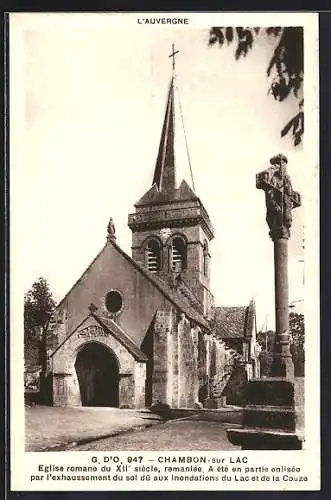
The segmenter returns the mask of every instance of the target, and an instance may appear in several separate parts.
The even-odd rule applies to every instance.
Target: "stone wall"
[[[155,318],[154,329],[154,348],[153,371],[153,403],[160,402],[165,403],[174,408],[193,408],[199,397],[199,380],[198,357],[199,329],[196,327],[191,327],[190,321],[186,318],[184,314],[179,315],[175,310],[171,309],[167,311],[158,311]]]
[[[246,368],[244,364],[238,364],[233,371],[226,387],[225,386],[224,394],[226,397],[227,404],[242,406],[245,404],[245,387],[248,381]]]
[[[141,351],[145,354],[148,359],[146,366],[145,393],[145,407],[151,407],[153,400],[153,380],[154,352],[154,319],[149,327],[144,339],[141,345]]]
[[[140,362],[135,362],[134,373],[134,392],[135,390],[134,399],[134,408],[145,408],[145,393],[146,371],[146,363]]]
[[[153,333],[153,375],[152,379],[153,403],[159,402],[167,404],[173,408],[193,408],[198,401],[210,407],[219,407],[214,401],[224,399],[228,382],[232,379],[230,392],[232,396],[236,389],[236,385],[242,386],[242,376],[238,374],[239,378],[233,374],[237,371],[238,362],[236,358],[238,354],[231,350],[215,335],[201,331],[200,327],[191,323],[185,316],[172,309],[166,311],[158,311],[155,318]]]
[[[238,364],[236,358],[238,354],[226,346],[224,342],[215,335],[211,334],[206,341],[207,351],[208,392],[208,398],[205,403],[208,408],[217,408],[219,405],[224,403],[224,397],[227,393],[227,388],[231,379],[236,371]]]
[[[170,309],[166,311],[158,310],[155,317],[154,324],[153,356],[152,390],[152,397],[153,403],[158,401],[169,404],[168,398],[169,394],[167,386],[168,382],[168,335],[170,335],[172,324],[172,311]]]
[[[63,345],[59,345],[51,359],[50,371],[52,375],[53,397],[53,404],[56,406],[70,406],[81,405],[80,391],[78,378],[75,367],[76,357],[81,348],[87,346],[90,342],[80,335],[80,330],[88,327],[95,326],[100,327],[95,321],[93,317],[88,317]],[[93,339],[93,343],[97,343],[102,345],[113,353],[118,361],[119,373],[119,406],[128,408],[143,407],[145,404],[145,386],[146,370],[145,363],[139,363],[123,345],[108,332],[104,332],[103,336]]]
[[[189,320],[182,314],[178,326],[178,392],[179,396],[178,401],[179,402],[178,407],[185,408],[193,408],[198,399],[198,390],[199,388],[198,379],[197,344],[196,331],[191,329]]]
[[[119,388],[119,408],[135,408],[135,378],[134,373],[126,372],[128,373],[120,373]]]

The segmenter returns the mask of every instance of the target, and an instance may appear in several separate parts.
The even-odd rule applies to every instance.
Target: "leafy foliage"
[[[24,295],[24,328],[25,332],[32,332],[35,327],[44,327],[49,319],[55,307],[55,303],[54,301],[46,279],[40,276],[33,284],[30,290]]]
[[[295,372],[295,376],[299,377],[304,375],[305,347],[305,337],[304,318],[303,314],[299,314],[294,312],[290,312],[289,317],[289,328],[291,335],[291,351]],[[269,375],[272,361],[272,355],[274,342],[275,332],[270,330],[266,332],[261,331],[257,333],[257,339],[262,348],[260,356],[261,371],[262,375]]]
[[[305,331],[304,320],[304,315],[293,312],[290,312],[289,317],[289,324],[291,335],[292,335],[293,343],[294,344],[304,350]]]
[[[291,350],[293,362],[295,367],[295,371],[297,376],[304,376],[305,347],[305,335],[304,318],[303,314],[299,314],[294,312],[290,312],[289,317],[289,325],[292,338]]]
[[[270,330],[266,331],[259,331],[257,334],[257,340],[260,345],[261,345],[263,351],[264,350],[268,350],[268,351],[272,350],[272,348],[274,341],[274,331]]]
[[[38,335],[37,327],[41,327],[43,329],[46,325],[55,307],[55,303],[52,296],[49,286],[45,278],[39,277],[33,284],[30,290],[24,295],[24,345],[25,361],[26,365],[34,366],[45,363],[45,341],[42,329],[41,332],[42,336]]]
[[[269,376],[272,362],[272,356],[274,341],[274,337],[275,333],[271,330],[266,331],[259,331],[257,334],[257,340],[261,347],[260,358],[259,356],[260,362],[260,366],[261,374],[265,376]]]
[[[281,102],[285,99],[292,93],[296,98],[300,99],[298,105],[298,112],[284,127],[281,131],[281,138],[291,132],[293,136],[295,146],[301,143],[304,130],[304,110],[303,112],[304,101],[300,97],[303,85],[304,64],[303,53],[303,28],[299,27],[270,27],[266,28],[230,27],[214,27],[210,29],[209,45],[214,45],[216,42],[221,47],[225,44],[236,43],[235,56],[236,61],[242,56],[245,57],[252,49],[257,36],[261,36],[262,32],[266,37],[276,37],[278,41],[266,70],[267,76],[271,78],[271,84],[268,92],[277,100]]]

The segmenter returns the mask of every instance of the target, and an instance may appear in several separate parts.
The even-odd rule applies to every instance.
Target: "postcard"
[[[318,16],[311,13],[13,13],[9,15],[10,215],[11,488],[16,491],[187,490],[316,490],[320,489],[319,340],[319,273]]]

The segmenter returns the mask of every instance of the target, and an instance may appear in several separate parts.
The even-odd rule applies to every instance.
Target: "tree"
[[[292,338],[291,349],[292,357],[295,368],[295,375],[299,377],[304,375],[305,349],[305,338],[304,315],[293,312],[290,312],[289,317],[289,327]]]
[[[55,307],[55,302],[46,279],[40,276],[32,285],[31,289],[24,295],[24,330],[27,332],[31,332],[34,327],[44,327],[48,321]]]
[[[236,43],[235,58],[237,61],[240,57],[244,57],[252,50],[255,41],[257,37],[262,35],[277,38],[278,42],[275,48],[266,71],[267,76],[271,78],[271,84],[268,92],[278,101],[282,101],[288,97],[291,93],[298,99],[298,113],[281,129],[281,138],[291,132],[293,136],[295,146],[301,143],[304,130],[304,102],[302,97],[303,77],[304,70],[303,59],[303,27],[270,27],[266,28],[230,27],[214,27],[210,29],[209,45],[214,45],[217,41],[221,48],[226,41],[227,44]]]
[[[305,358],[304,343],[305,339],[304,318],[303,314],[299,314],[294,312],[289,312],[289,330],[291,334],[291,351],[294,368],[294,373],[296,377],[300,377],[304,376],[304,364]],[[272,361],[272,357],[274,342],[275,332],[271,331],[261,331],[257,333],[257,340],[261,346],[260,360],[261,366],[261,373],[264,375],[269,375]]]
[[[24,334],[25,360],[27,364],[39,364],[40,360],[40,351],[42,347],[41,342],[43,343],[43,335],[44,329],[55,307],[55,302],[46,279],[40,276],[32,285],[31,289],[24,295]],[[41,338],[36,331],[41,329],[42,334]]]
[[[257,341],[261,346],[261,350],[259,358],[260,360],[260,365],[261,375],[268,376],[270,375],[270,371],[273,358],[272,353],[273,353],[275,332],[271,330],[266,331],[261,331],[257,332]]]
[[[257,332],[257,340],[263,350],[267,350],[268,352],[272,351],[273,347],[274,339],[274,331],[270,330],[266,331],[261,331]]]

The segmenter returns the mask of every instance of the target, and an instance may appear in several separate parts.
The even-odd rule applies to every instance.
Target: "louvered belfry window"
[[[171,267],[172,271],[176,272],[180,272],[184,269],[186,268],[186,247],[185,243],[182,238],[177,237],[173,239],[172,243],[171,252]]]
[[[150,272],[155,273],[160,270],[161,264],[161,249],[159,243],[155,239],[151,239],[148,243],[146,251],[147,268],[148,268]]]

